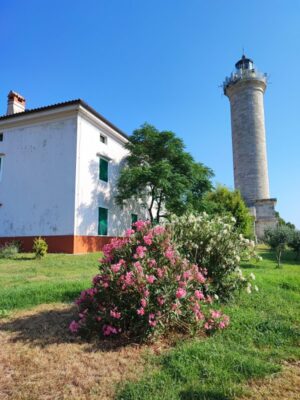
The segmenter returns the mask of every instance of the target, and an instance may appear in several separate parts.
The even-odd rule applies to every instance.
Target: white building
[[[128,139],[123,132],[81,100],[75,100],[30,110],[25,110],[25,99],[13,91],[8,94],[8,106],[7,115],[0,117],[0,244],[14,240],[20,240],[25,250],[30,250],[34,237],[41,236],[45,238],[51,252],[79,253],[99,250],[113,236],[121,236],[124,230],[131,227],[132,220],[139,218],[146,219],[146,210],[136,203],[122,209],[115,204],[116,181],[127,151],[124,146]]]

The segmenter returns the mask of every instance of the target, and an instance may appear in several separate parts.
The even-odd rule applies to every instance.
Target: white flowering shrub
[[[226,300],[233,296],[234,292],[243,288],[249,293],[258,288],[250,282],[255,278],[253,274],[248,279],[244,276],[240,267],[241,261],[246,261],[252,258],[260,259],[255,250],[255,243],[237,232],[235,228],[235,219],[227,216],[210,216],[205,213],[196,216],[192,214],[172,218],[171,227],[173,233],[173,237],[180,253],[191,262],[207,269],[208,273],[208,277],[211,281],[215,296],[221,298],[221,300]]]

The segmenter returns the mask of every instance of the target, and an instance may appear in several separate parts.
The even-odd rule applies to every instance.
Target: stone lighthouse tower
[[[253,61],[243,55],[241,59],[235,64],[236,70],[230,76],[226,78],[223,85],[224,93],[229,99],[231,111],[232,140],[234,168],[234,180],[235,188],[240,190],[241,194],[255,219],[255,233],[258,238],[262,238],[267,227],[276,225],[275,209],[276,199],[271,199],[269,192],[269,184],[267,158],[264,113],[264,101],[263,97],[267,84],[267,75],[260,72],[254,67]]]

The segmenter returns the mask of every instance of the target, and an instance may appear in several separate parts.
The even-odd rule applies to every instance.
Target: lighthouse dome
[[[236,69],[239,70],[250,70],[254,69],[254,65],[253,60],[252,60],[244,55],[243,55],[241,59],[235,64]]]

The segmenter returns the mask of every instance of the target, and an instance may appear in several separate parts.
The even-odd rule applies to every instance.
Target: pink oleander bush
[[[181,257],[172,244],[170,233],[164,226],[151,227],[148,222],[138,221],[134,225],[134,229],[127,230],[125,238],[114,239],[104,247],[104,256],[100,261],[99,274],[94,277],[92,287],[82,292],[76,303],[78,307],[78,319],[73,321],[70,325],[70,330],[82,336],[90,336],[95,334],[104,337],[123,335],[143,339],[158,335],[174,329],[190,333],[195,333],[202,329],[209,332],[225,328],[229,323],[228,317],[212,307],[213,300],[210,294],[210,284],[207,278],[207,271]]]

